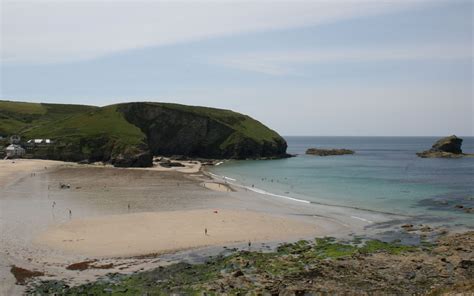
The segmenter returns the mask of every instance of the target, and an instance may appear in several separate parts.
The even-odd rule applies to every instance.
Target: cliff
[[[182,155],[188,157],[210,158],[217,159],[278,158],[286,156],[287,142],[274,131],[248,116],[228,110],[163,103],[151,103],[143,102],[112,105],[100,108],[92,106],[24,103],[0,101],[0,135],[20,134],[24,139],[47,138],[54,140],[54,144],[35,146],[28,150],[31,157],[73,161],[102,161],[111,163],[117,166],[151,166],[153,155]]]

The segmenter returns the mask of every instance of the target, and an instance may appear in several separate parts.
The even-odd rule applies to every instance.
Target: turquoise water
[[[321,203],[354,207],[393,213],[416,215],[430,219],[440,219],[450,223],[474,226],[474,214],[466,213],[454,206],[474,207],[474,158],[448,159],[424,159],[417,157],[415,153],[429,148],[438,138],[422,137],[418,138],[412,137],[286,137],[288,144],[288,152],[299,156],[287,159],[254,161],[230,161],[211,169],[213,173],[235,179],[238,183],[259,188],[271,193]],[[355,150],[356,154],[352,155],[321,157],[304,155],[305,150],[310,147],[331,148],[345,148]],[[474,138],[464,138],[463,152],[474,153]]]

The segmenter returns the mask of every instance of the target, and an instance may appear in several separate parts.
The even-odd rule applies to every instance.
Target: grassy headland
[[[281,157],[286,155],[286,142],[274,131],[248,116],[228,110],[163,103],[127,103],[103,107],[0,101],[0,135],[5,136],[19,134],[25,139],[44,138],[52,139],[56,144],[45,147],[36,147],[30,150],[31,157],[75,161],[81,160],[120,163],[126,166],[142,166],[151,165],[151,155],[182,155],[192,157],[215,158],[248,158]]]

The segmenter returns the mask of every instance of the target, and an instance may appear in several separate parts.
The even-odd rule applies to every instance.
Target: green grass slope
[[[177,154],[195,157],[222,158],[253,158],[279,156],[286,154],[286,142],[274,131],[248,116],[228,110],[164,103],[127,103],[100,107],[76,105],[46,104],[0,101],[0,135],[20,134],[25,140],[36,138],[48,138],[55,141],[54,145],[34,150],[34,157],[76,161],[81,160],[114,162],[126,159],[124,166],[144,166],[143,161],[137,161],[135,156],[143,153],[173,155]],[[151,165],[151,156],[145,162]]]
[[[0,135],[25,134],[28,129],[44,124],[67,118],[91,110],[97,109],[97,107],[92,106],[76,105],[54,104],[17,102],[0,100]]]
[[[47,137],[55,139],[99,137],[105,136],[119,140],[125,144],[137,144],[144,140],[144,134],[135,126],[127,122],[121,113],[117,111],[116,106],[106,106],[108,107],[99,108],[76,114],[68,117],[55,120],[47,121],[42,124],[26,129],[24,135],[30,138],[43,138]]]

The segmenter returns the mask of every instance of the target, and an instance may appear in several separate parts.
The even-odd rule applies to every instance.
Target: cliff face
[[[214,158],[232,158],[236,159],[281,157],[286,156],[287,145],[285,140],[275,133],[256,121],[251,120],[256,129],[264,129],[267,134],[260,139],[253,137],[238,129],[239,124],[250,119],[243,115],[225,110],[221,111],[226,113],[224,117],[211,115],[219,110],[199,107],[190,108],[177,105],[173,105],[146,103],[128,103],[130,104],[119,105],[118,109],[127,121],[140,128],[146,136],[149,149],[153,155],[182,155],[191,157]]]

